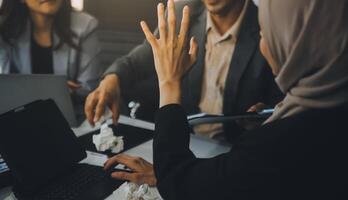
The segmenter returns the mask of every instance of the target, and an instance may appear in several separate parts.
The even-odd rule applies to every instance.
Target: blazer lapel
[[[32,70],[31,57],[31,27],[29,22],[28,21],[27,26],[25,32],[20,36],[17,43],[17,48],[16,46],[17,51],[15,54],[17,58],[14,59],[15,66],[11,67],[15,67],[17,72],[23,74],[31,74]]]
[[[205,9],[200,14],[200,16],[194,19],[198,21],[192,21],[191,24],[194,24],[191,29],[190,33],[190,37],[194,36],[199,46],[198,55],[198,59],[196,63],[192,67],[189,73],[184,81],[186,85],[186,93],[183,97],[183,102],[187,102],[189,110],[191,113],[195,112],[199,112],[198,107],[199,102],[201,98],[202,83],[203,79],[204,69],[205,47],[205,43],[206,37],[205,38],[206,20],[207,15]]]
[[[54,49],[53,54],[53,62],[54,74],[59,75],[69,75],[70,73],[68,70],[69,59],[69,55],[70,49],[67,44],[63,44],[60,48],[56,49]],[[54,47],[56,47],[58,44],[59,39],[57,35],[55,34],[54,33],[53,38]]]
[[[224,99],[224,103],[223,107],[224,114],[233,114],[234,110],[233,108],[236,103],[240,81],[253,55],[257,49],[258,45],[258,35],[259,29],[257,17],[257,8],[251,3],[250,3],[244,19],[242,23],[237,42],[236,47],[234,52],[229,70],[226,81]]]

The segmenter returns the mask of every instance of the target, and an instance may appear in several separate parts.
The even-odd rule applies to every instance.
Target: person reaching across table
[[[182,104],[189,115],[200,113],[234,115],[264,108],[268,106],[273,107],[284,97],[274,81],[274,77],[258,47],[258,43],[260,39],[257,16],[258,10],[251,0],[179,0],[175,2],[176,7],[175,11],[178,17],[176,27],[180,27],[181,11],[186,4],[191,8],[190,23],[188,35],[195,35],[199,48],[197,56],[197,61],[192,68],[186,75],[183,81]],[[142,105],[140,109],[147,110],[145,118],[153,121],[153,116],[158,106],[158,84],[151,47],[146,40],[144,43],[136,47],[127,55],[115,61],[107,70],[98,88],[89,95],[86,101],[85,111],[87,118],[92,125],[103,115],[106,106],[112,110],[115,123],[118,119],[119,113],[119,106],[121,99],[126,101],[133,100],[139,101]],[[233,127],[231,123],[225,126],[221,124],[212,124],[194,127],[195,133],[213,138],[227,138],[231,143],[240,132],[238,125]],[[227,131],[231,129],[235,131]]]

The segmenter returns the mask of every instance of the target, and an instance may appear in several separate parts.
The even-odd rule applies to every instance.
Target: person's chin
[[[206,3],[210,5],[215,5],[219,3],[220,2],[222,1],[220,0],[205,0]]]
[[[212,14],[218,15],[223,14],[224,6],[225,5],[216,4],[214,5],[208,5],[206,6],[208,11]]]
[[[56,14],[57,13],[59,9],[55,7],[47,7],[40,9],[39,13],[40,12],[42,14],[51,16]]]
[[[58,2],[46,2],[48,3],[44,3],[40,5],[40,9],[39,9],[42,14],[53,15],[57,13],[60,8],[60,4],[59,6]]]
[[[213,15],[222,15],[222,13],[221,9],[217,8],[211,8],[213,9],[208,9],[209,12]]]

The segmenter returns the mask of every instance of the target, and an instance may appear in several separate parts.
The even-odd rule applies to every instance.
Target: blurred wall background
[[[148,21],[151,26],[154,27],[157,21],[156,10],[156,5],[162,1],[158,0],[85,0],[84,5],[84,9],[88,12],[95,16],[99,19],[101,28],[104,29],[116,29],[125,31],[136,32],[140,32],[140,28],[139,24],[140,20],[144,20]]]
[[[141,20],[146,20],[153,30],[157,24],[156,6],[162,0],[84,0],[84,10],[96,17],[99,21],[99,35],[102,46],[102,56],[103,66],[108,66],[116,59],[126,54],[137,45],[143,42],[144,37],[139,24]]]

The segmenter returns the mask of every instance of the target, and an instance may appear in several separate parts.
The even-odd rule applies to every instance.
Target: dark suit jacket
[[[259,102],[263,102],[272,106],[277,103],[282,99],[282,95],[276,85],[271,71],[259,50],[259,30],[257,8],[251,1],[241,26],[241,28],[226,82],[223,110],[223,114],[235,114],[244,112],[251,106]],[[120,59],[116,60],[106,73],[117,73],[121,80],[121,85],[122,95],[128,100],[137,100],[151,106],[154,110],[158,108],[158,84],[154,64],[152,51],[150,46],[147,41],[133,50],[126,56]],[[199,44],[198,62],[192,68],[183,81],[183,93],[182,102],[188,113],[192,114],[200,112],[198,107],[201,97],[201,91],[204,68],[205,47],[206,35],[206,23],[207,11],[201,0],[176,1],[176,9],[178,18],[177,23],[178,31],[182,16],[182,9],[187,3],[191,9],[191,22],[189,36],[195,36]]]
[[[184,110],[178,105],[168,105],[159,110],[156,117],[156,129],[153,147],[154,153],[154,168],[158,182],[157,186],[162,197],[167,200],[190,200],[194,199],[205,200],[212,200],[229,199],[233,200],[250,199],[284,200],[289,199],[293,200],[306,199],[348,199],[346,184],[347,176],[345,176],[347,169],[346,159],[348,151],[347,141],[348,137],[347,117],[348,111],[348,106],[337,108],[317,110],[312,110],[268,124],[256,130],[244,133],[233,146],[230,152],[210,159],[197,159],[189,148],[189,128]]]

